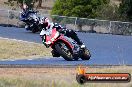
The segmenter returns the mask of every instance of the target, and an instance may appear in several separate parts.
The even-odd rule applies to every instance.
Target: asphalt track
[[[62,58],[54,58],[46,57],[35,59],[16,60],[8,60],[0,61],[0,64],[15,65],[15,64],[22,65],[20,64],[24,65],[22,64],[29,65],[27,64],[34,65],[76,65],[80,64],[87,65],[132,65],[132,36],[126,36],[116,35],[104,34],[86,33],[79,33],[79,32],[77,33],[79,37],[85,44],[90,51],[92,56],[90,60],[88,61],[81,61],[83,60],[75,61],[66,61]],[[34,34],[29,31],[24,30],[26,29],[19,28],[9,27],[11,28],[5,27],[0,27],[0,37],[15,39],[27,41],[39,43],[41,43],[41,39],[40,38],[39,33]]]

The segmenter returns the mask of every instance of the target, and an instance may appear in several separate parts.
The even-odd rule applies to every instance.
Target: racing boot
[[[66,35],[70,37],[76,41],[79,46],[80,44],[80,48],[85,48],[86,47],[78,37],[76,33],[72,30],[66,30]]]
[[[79,44],[81,48],[85,48],[87,46],[85,46],[83,42],[82,44],[82,41],[78,38],[77,34],[75,34],[71,37],[77,42],[78,46]]]

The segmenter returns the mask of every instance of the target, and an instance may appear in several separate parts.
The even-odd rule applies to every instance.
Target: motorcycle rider
[[[47,32],[48,34],[52,32],[49,31],[52,30],[54,27],[58,29],[56,30],[59,31],[59,32],[64,34],[69,37],[70,37],[76,41],[80,46],[81,48],[85,48],[85,45],[81,42],[76,33],[72,30],[64,28],[60,25],[59,25],[56,23],[50,22],[50,20],[46,17],[42,17],[40,21],[41,26],[42,28],[42,32],[41,30],[40,35],[42,39],[43,44],[48,48],[50,46],[45,43],[46,41],[46,37],[45,39]]]
[[[28,5],[24,4],[23,4],[22,8],[22,12],[20,12],[20,18],[19,19],[24,22],[26,23],[26,27],[25,25],[26,30],[29,30],[30,26],[30,24],[34,22],[35,21],[37,20],[30,19],[29,16],[30,13],[34,13],[35,11],[29,9]]]

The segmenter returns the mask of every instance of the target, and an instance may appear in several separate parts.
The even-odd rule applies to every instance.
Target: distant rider
[[[72,30],[64,28],[60,25],[59,25],[56,23],[50,22],[48,18],[47,17],[43,17],[42,19],[41,17],[40,23],[42,28],[43,28],[40,34],[41,37],[44,45],[47,47],[49,46],[44,42],[46,42],[45,37],[47,33],[52,33],[49,31],[55,27],[55,29],[56,27],[58,32],[59,30],[59,32],[64,34],[69,37],[70,37],[76,41],[81,47],[81,48],[85,48],[85,45],[81,42],[76,33]]]
[[[23,4],[22,8],[22,12],[20,14],[20,20],[26,23],[25,29],[26,28],[28,31],[30,27],[30,24],[34,22],[35,20],[29,18],[30,13],[35,13],[37,11],[31,10],[30,10],[28,6],[25,4]]]

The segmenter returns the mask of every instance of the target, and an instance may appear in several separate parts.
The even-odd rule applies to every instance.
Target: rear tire
[[[55,46],[55,48],[60,55],[66,60],[69,61],[73,61],[74,59],[74,58],[71,52],[69,47],[62,42],[63,43],[57,43]],[[65,45],[67,48],[69,52],[67,53],[64,51],[65,50],[61,48],[61,44]]]
[[[89,60],[91,56],[90,51],[88,49],[84,49],[84,51],[81,57],[82,60]]]

